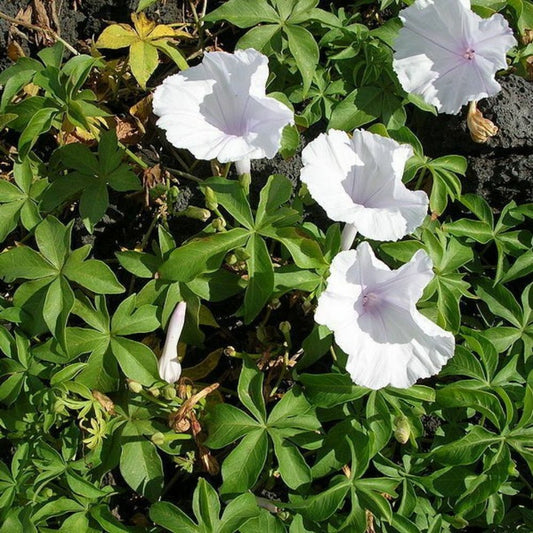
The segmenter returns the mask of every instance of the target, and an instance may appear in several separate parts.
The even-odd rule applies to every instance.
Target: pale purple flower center
[[[370,292],[362,292],[362,303],[364,311],[371,312],[376,309],[379,305],[379,296],[374,292],[368,291]]]
[[[467,48],[463,55],[464,58],[470,61],[471,61],[474,59],[475,55],[475,51],[473,48],[469,47],[470,48]]]

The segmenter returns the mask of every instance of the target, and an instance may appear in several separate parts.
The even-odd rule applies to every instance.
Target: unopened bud
[[[400,415],[395,418],[394,423],[394,435],[396,439],[399,443],[404,444],[409,440],[410,434],[410,426],[408,418],[403,415]]]
[[[108,396],[96,390],[93,390],[92,393],[93,398],[98,402],[107,413],[111,415],[115,415],[114,403]]]
[[[155,445],[160,446],[164,445],[166,441],[164,434],[160,432],[157,432],[151,436],[151,440]]]
[[[234,250],[234,252],[236,256],[239,261],[245,261],[249,259],[250,258],[250,254],[243,248],[238,248]]]
[[[206,209],[194,206],[190,206],[180,213],[182,215],[192,219],[196,219],[204,222],[209,219],[211,215],[210,211]]]
[[[488,119],[484,118],[482,113],[477,109],[475,100],[469,103],[470,104],[467,116],[467,124],[472,140],[477,143],[483,143],[487,142],[489,138],[495,136],[498,132],[498,127],[493,122]]]
[[[236,255],[237,254],[231,253],[226,256],[226,261],[225,259],[226,264],[230,265],[231,266],[236,265],[239,261]]]
[[[159,397],[161,393],[159,389],[156,387],[151,387],[153,388],[149,388],[148,391],[153,397],[157,398]]]
[[[237,353],[234,347],[233,346],[229,346],[224,349],[224,354],[229,357],[236,357],[237,355]]]
[[[291,328],[291,324],[287,321],[282,321],[279,325],[279,329],[283,336],[286,343],[290,346],[291,342],[291,334],[290,336]]]
[[[143,389],[142,385],[139,383],[133,380],[129,379],[127,379],[127,384],[130,391],[134,393],[139,394]]]
[[[226,225],[226,221],[222,217],[218,217],[213,220],[211,224],[213,228],[217,231],[222,231],[225,229]]]
[[[163,388],[162,392],[165,399],[171,401],[175,399],[177,395],[176,389],[173,385],[168,385]]]
[[[205,199],[205,204],[207,208],[208,209],[212,211],[216,210],[218,208],[218,204],[216,195],[214,191],[209,187],[205,187],[204,191]]]

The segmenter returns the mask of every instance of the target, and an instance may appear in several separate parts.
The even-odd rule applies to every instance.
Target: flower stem
[[[341,237],[341,251],[345,251],[350,249],[353,243],[358,232],[356,226],[353,224],[347,223],[344,227]]]

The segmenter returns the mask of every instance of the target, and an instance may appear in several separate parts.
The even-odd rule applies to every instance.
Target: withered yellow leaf
[[[149,20],[144,13],[132,13],[131,18],[134,25],[136,31],[141,39],[147,39],[151,32],[155,29],[156,25],[154,21]]]
[[[159,62],[157,49],[148,42],[140,41],[136,41],[130,47],[130,51],[129,62],[132,73],[138,82],[142,89],[146,89],[146,84],[151,75],[157,67]]]
[[[132,27],[126,24],[114,24],[105,28],[96,43],[96,48],[102,48],[117,49],[129,46],[139,40],[139,37]]]

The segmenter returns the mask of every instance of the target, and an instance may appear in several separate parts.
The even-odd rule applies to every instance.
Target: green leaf
[[[275,23],[280,21],[280,17],[272,7],[264,0],[256,0],[252,3],[247,0],[229,0],[203,18],[205,22],[213,22],[221,20],[226,20],[231,23],[240,28],[245,28],[257,25],[257,24],[267,22]]]
[[[160,325],[157,315],[158,308],[153,305],[143,305],[138,308],[135,308],[136,295],[134,294],[121,302],[112,318],[111,325],[111,330],[113,335],[119,335],[123,336],[141,333],[147,333],[156,330]]]
[[[127,251],[117,252],[115,254],[121,266],[129,272],[140,278],[153,278],[154,275],[160,263],[157,257],[147,253],[130,250]]]
[[[249,493],[245,493],[237,497],[228,503],[223,513],[220,525],[216,533],[233,533],[236,531],[240,531],[241,526],[247,522],[250,518],[254,517],[258,514],[259,510],[255,496]]]
[[[216,449],[222,448],[235,441],[258,427],[258,422],[242,411],[234,406],[223,403],[215,406],[212,412],[210,412],[207,419],[208,429],[208,438],[204,445]]]
[[[118,519],[114,517],[107,505],[104,504],[92,507],[91,506],[90,514],[106,532],[111,533],[127,533],[131,531],[129,527],[121,523]]]
[[[350,480],[343,476],[338,476],[333,479],[331,486],[328,489],[317,494],[303,499],[302,502],[286,504],[286,507],[299,512],[306,518],[313,521],[320,522],[326,520],[336,512],[341,506],[350,488]]]
[[[265,24],[263,25],[254,27],[248,31],[245,35],[241,37],[237,43],[236,48],[241,49],[253,48],[261,52],[274,38],[281,28],[278,24]]]
[[[163,472],[161,460],[157,451],[154,445],[144,437],[135,424],[129,423],[123,427],[122,436],[120,462],[120,472],[123,478],[132,489],[146,497],[151,501],[155,501],[160,497],[163,484]]]
[[[459,237],[468,237],[482,244],[486,244],[493,239],[493,232],[492,227],[485,222],[466,219],[461,219],[457,221],[449,223],[447,223],[443,226],[443,230]]]
[[[139,0],[138,5],[136,11],[138,14],[141,10],[142,11],[147,8],[159,0]]]
[[[115,275],[107,265],[101,261],[93,259],[82,261],[78,261],[76,257],[71,255],[67,261],[63,270],[63,274],[70,280],[98,294],[121,294],[125,289],[118,281]]]
[[[319,48],[312,34],[303,27],[290,24],[284,25],[284,30],[287,36],[289,49],[295,60],[297,66],[302,76],[303,84],[303,94],[307,94],[312,82],[319,60]]]
[[[362,397],[368,394],[370,390],[364,387],[354,385],[349,376],[345,374],[333,374],[301,374],[300,381],[304,387],[304,391],[311,404],[318,407],[330,408]]]
[[[40,135],[46,132],[51,128],[52,122],[58,111],[56,108],[50,108],[46,107],[38,110],[31,118],[19,138],[18,146],[19,156],[22,159],[26,157]]]
[[[439,446],[433,450],[428,454],[432,460],[436,460],[442,464],[453,465],[469,465],[477,461],[489,446],[502,440],[503,437],[496,435],[480,426],[476,426],[464,437],[453,441],[453,442]]]
[[[273,268],[265,241],[258,234],[254,233],[249,240],[246,249],[248,255],[247,264],[249,280],[244,299],[244,320],[247,325],[255,319],[271,296],[274,286],[274,275]]]
[[[494,224],[494,219],[493,215],[492,210],[487,202],[481,196],[474,194],[463,194],[460,199],[461,203],[465,206],[482,221],[489,225],[492,228]]]
[[[160,379],[157,367],[157,361],[151,349],[145,345],[129,339],[119,337],[111,339],[111,349],[122,370],[127,377],[146,386],[151,386]]]
[[[101,180],[97,180],[93,178],[90,184],[85,186],[80,200],[79,211],[85,226],[90,233],[92,233],[95,225],[102,219],[107,209],[109,202],[108,190],[106,184]]]
[[[273,222],[269,219],[276,215],[279,208],[290,199],[293,189],[290,180],[284,176],[276,174],[270,176],[265,186],[261,189],[259,202],[256,215],[256,228],[259,229],[266,224]]]
[[[234,219],[248,229],[252,229],[254,225],[251,209],[243,188],[238,182],[219,177],[214,177],[204,181],[205,186],[210,187],[215,193],[218,203],[226,209]]]
[[[314,238],[303,228],[289,227],[278,228],[272,227],[267,229],[262,229],[260,233],[279,241],[287,248],[297,266],[301,268],[313,269],[318,268],[324,268],[327,264],[324,258],[320,247]]]
[[[40,255],[32,249],[26,246],[18,246],[0,254],[0,272],[3,279],[10,281],[18,278],[31,279],[37,279],[52,276],[56,276],[58,273],[57,269],[53,266]]]
[[[328,127],[333,129],[337,129],[349,132],[353,131],[354,129],[371,122],[378,118],[375,107],[375,101],[381,97],[381,89],[374,87],[363,87],[360,89],[356,89],[345,97],[340,103],[336,105],[332,112]]]
[[[503,318],[518,328],[522,328],[522,311],[518,303],[511,292],[502,285],[493,286],[488,280],[481,280],[479,285],[475,293],[487,304],[489,308],[494,314]]]
[[[308,484],[312,481],[311,470],[305,461],[302,455],[296,447],[287,440],[282,438],[278,432],[270,429],[269,433],[273,441],[275,454],[278,461],[280,475],[287,486],[293,490],[297,490],[303,486]]]
[[[188,282],[204,272],[212,272],[218,269],[223,258],[226,253],[245,244],[249,235],[249,231],[239,228],[235,228],[229,231],[214,234],[194,240],[171,252],[170,256],[161,266],[159,270],[159,277],[166,280]]]
[[[223,463],[221,468],[223,483],[220,489],[221,494],[236,494],[241,493],[253,487],[257,480],[266,462],[268,449],[268,438],[264,429],[257,429],[249,432],[226,458]]]
[[[264,375],[258,368],[254,360],[244,355],[243,358],[243,364],[238,384],[238,395],[241,402],[253,415],[260,423],[266,422],[266,411],[263,393],[263,383]]]
[[[498,428],[502,429],[505,422],[505,417],[500,403],[497,397],[491,393],[484,391],[472,389],[461,386],[461,382],[449,385],[437,391],[437,401],[440,406],[450,408],[465,407],[470,407],[483,414]]]
[[[219,522],[220,506],[220,502],[217,493],[209,483],[202,478],[200,478],[193,495],[193,511],[200,525],[209,530],[215,530]]]
[[[285,393],[280,401],[273,408],[268,418],[268,426],[280,429],[289,429],[295,434],[302,431],[315,431],[321,428],[320,423],[316,416],[314,408],[306,399],[299,387],[295,386]]]
[[[63,265],[67,256],[70,252],[70,240],[71,226],[66,227],[58,220],[54,216],[49,216],[39,224],[35,231],[35,238],[38,246],[43,256],[55,266],[59,271]]]
[[[155,503],[151,506],[149,511],[151,520],[160,526],[165,528],[172,533],[193,533],[199,531],[198,526],[182,511],[174,505],[168,502],[160,502]]]

